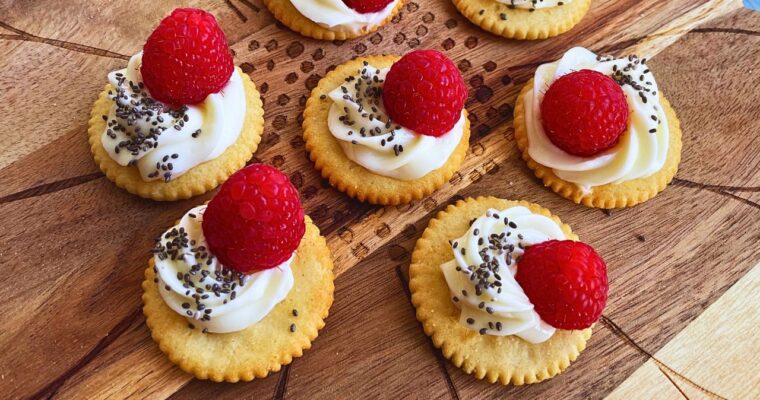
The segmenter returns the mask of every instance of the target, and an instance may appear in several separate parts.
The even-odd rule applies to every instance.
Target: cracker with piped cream
[[[619,183],[613,183],[592,187],[589,192],[584,192],[577,184],[563,180],[555,175],[552,169],[538,163],[531,158],[528,151],[529,142],[525,118],[525,107],[523,99],[526,94],[533,90],[533,78],[523,88],[517,99],[514,111],[514,124],[515,138],[524,160],[537,177],[543,181],[544,186],[548,187],[561,196],[576,203],[592,207],[609,209],[614,208],[630,207],[648,200],[652,198],[667,187],[677,172],[681,157],[682,143],[682,133],[679,120],[670,104],[660,91],[659,96],[663,110],[667,118],[669,131],[668,153],[663,167],[652,175]]]
[[[506,38],[528,40],[545,39],[559,35],[573,28],[586,14],[591,4],[591,0],[574,0],[570,3],[559,6],[546,8],[539,8],[534,10],[519,8],[512,8],[508,5],[492,0],[452,0],[458,11],[472,22],[487,31]]]
[[[107,125],[102,115],[108,115],[113,102],[107,94],[115,88],[108,83],[94,104],[89,122],[88,136],[92,154],[101,171],[117,186],[141,197],[162,201],[171,201],[190,198],[210,191],[226,180],[232,174],[243,167],[256,150],[261,139],[264,125],[264,115],[263,104],[259,93],[249,76],[236,67],[236,72],[241,75],[247,101],[245,119],[238,139],[218,157],[195,166],[183,174],[166,182],[164,180],[144,181],[136,166],[122,166],[112,159],[103,146],[101,137]]]
[[[276,19],[292,30],[304,36],[320,40],[347,40],[357,38],[368,34],[374,32],[392,20],[399,12],[404,5],[405,0],[400,0],[388,16],[382,22],[377,25],[367,27],[357,32],[349,30],[335,29],[331,29],[322,26],[311,20],[299,12],[290,0],[263,0],[263,2]]]
[[[583,351],[592,332],[591,328],[580,330],[558,330],[545,342],[534,344],[515,336],[505,336],[483,335],[462,325],[459,320],[460,310],[452,301],[449,289],[440,266],[453,258],[449,241],[462,236],[469,229],[470,221],[483,215],[491,208],[501,210],[516,206],[525,206],[533,213],[543,215],[555,221],[569,240],[578,240],[571,228],[543,207],[524,201],[512,201],[489,197],[480,197],[461,200],[440,212],[429,223],[421,238],[416,243],[409,272],[410,278],[409,284],[418,320],[422,323],[425,333],[431,337],[434,345],[456,366],[479,379],[485,379],[491,383],[512,384],[518,385],[538,382],[553,377],[567,368]]]
[[[187,319],[168,307],[159,293],[152,257],[146,270],[143,285],[143,311],[153,339],[174,364],[197,378],[231,382],[246,381],[265,377],[272,372],[276,372],[296,358],[303,355],[303,351],[310,348],[312,341],[316,339],[333,302],[334,282],[332,256],[324,238],[308,216],[305,217],[306,230],[291,266],[294,277],[294,283],[286,298],[278,304],[261,320],[243,330],[229,333],[206,333],[195,327],[191,328]]]

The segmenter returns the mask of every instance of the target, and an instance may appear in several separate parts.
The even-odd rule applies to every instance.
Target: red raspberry
[[[342,0],[346,5],[352,9],[360,13],[370,13],[382,11],[392,0]]]
[[[606,266],[603,260],[592,247],[584,243],[567,240],[561,241],[551,240],[527,247],[518,264],[515,278],[532,303],[542,320],[555,328],[571,330],[588,328],[599,319],[606,304],[608,288]]]
[[[612,78],[599,72],[588,70],[580,70],[562,76],[549,87],[541,104],[542,124],[549,139],[558,147],[568,153],[584,157],[596,155],[614,146],[628,126],[629,110],[625,95],[621,88]]]
[[[210,250],[222,264],[242,273],[250,273],[275,267],[287,260],[298,247],[305,231],[304,214],[299,198],[299,194],[286,175],[275,168],[264,164],[253,164],[232,175],[221,187],[220,191],[209,203],[203,217],[202,229]]]
[[[218,25],[213,15],[203,10],[188,8],[178,8],[165,18],[151,34],[144,45],[141,72],[144,83],[153,98],[173,106],[195,104],[204,100],[209,94],[219,92],[229,80],[234,68],[231,54],[224,33]]]
[[[463,78],[454,63],[440,52],[433,50],[419,50],[408,53],[392,65],[385,79],[382,96],[385,110],[393,121],[420,134],[435,136],[440,136],[451,130],[460,118],[467,95],[467,91]]]

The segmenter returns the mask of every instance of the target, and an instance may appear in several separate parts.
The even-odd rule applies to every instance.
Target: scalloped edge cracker
[[[150,259],[143,283],[143,311],[153,339],[174,364],[199,379],[209,379],[216,382],[226,382],[250,381],[280,370],[282,366],[303,355],[303,350],[310,348],[312,341],[316,339],[333,302],[334,282],[332,256],[324,238],[320,234],[318,229],[307,215],[306,220],[306,232],[297,250],[296,257],[291,265],[295,280],[292,288],[285,299],[260,321],[241,331],[221,334],[211,333],[202,333],[200,329],[189,329],[187,319],[169,308],[160,295],[154,279],[153,258]],[[291,324],[297,324],[295,333],[289,330]],[[293,308],[299,310],[296,318],[292,313]]]
[[[508,5],[492,0],[453,0],[454,4],[461,14],[472,22],[488,32],[510,39],[533,40],[550,38],[561,34],[573,28],[586,14],[591,4],[591,0],[574,0],[570,3],[557,7],[537,9],[532,12],[526,9],[510,9]]]
[[[460,142],[444,165],[420,178],[406,181],[383,176],[374,173],[348,159],[339,143],[330,132],[328,126],[328,114],[332,101],[326,95],[345,81],[343,80],[363,67],[365,61],[378,68],[387,68],[400,58],[396,56],[369,56],[354,59],[340,65],[321,79],[317,87],[313,89],[304,109],[303,132],[305,144],[311,159],[324,178],[328,179],[331,185],[351,197],[374,204],[389,205],[398,205],[421,199],[435,191],[447,182],[460,167],[465,157],[469,146],[470,126],[469,119],[465,118],[464,132]]]
[[[489,208],[504,209],[515,206],[525,206],[534,213],[544,215],[556,221],[569,240],[579,240],[569,227],[545,208],[525,201],[512,201],[489,197],[480,197],[461,200],[440,212],[429,223],[421,238],[417,242],[412,256],[409,285],[418,320],[422,323],[425,333],[430,336],[435,347],[440,348],[444,356],[465,372],[492,383],[521,385],[538,382],[553,377],[567,368],[584,349],[592,333],[592,328],[571,331],[558,329],[550,339],[542,343],[532,344],[516,336],[481,335],[459,323],[459,310],[450,299],[450,292],[439,266],[453,258],[448,241],[466,233],[471,220],[484,214]]]
[[[525,110],[523,99],[527,92],[533,90],[533,78],[523,88],[518,96],[514,110],[514,123],[515,139],[525,161],[534,174],[543,181],[544,186],[548,187],[561,196],[576,203],[591,207],[608,209],[613,208],[631,207],[655,197],[660,192],[666,188],[676,174],[681,159],[682,141],[682,133],[679,120],[667,99],[663,96],[661,90],[659,96],[668,121],[670,133],[668,154],[664,165],[658,172],[646,177],[632,180],[617,184],[609,184],[593,187],[590,193],[584,193],[580,187],[574,183],[563,180],[556,176],[551,168],[546,167],[533,160],[528,153],[528,139],[525,121]]]
[[[91,152],[97,165],[104,174],[119,187],[141,197],[161,201],[171,201],[190,198],[210,191],[226,180],[232,174],[243,167],[256,150],[261,139],[264,126],[264,115],[263,104],[259,93],[249,76],[236,67],[235,71],[241,75],[245,90],[247,102],[246,116],[237,141],[230,146],[217,158],[200,164],[192,168],[185,173],[167,183],[161,180],[147,182],[143,180],[136,166],[121,166],[113,160],[103,147],[101,140],[101,136],[107,124],[101,116],[108,115],[112,102],[108,97],[108,91],[114,88],[108,83],[95,102],[91,114],[88,131]]]
[[[384,26],[396,16],[404,5],[405,0],[400,0],[386,19],[379,24],[362,30],[357,32],[346,30],[331,30],[316,23],[301,14],[289,0],[263,0],[264,4],[277,20],[292,30],[304,36],[313,38],[319,40],[345,40],[357,38],[374,32]]]

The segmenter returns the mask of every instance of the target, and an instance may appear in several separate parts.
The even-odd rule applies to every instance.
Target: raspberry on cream
[[[384,82],[390,68],[380,69],[366,63],[356,74],[346,78],[344,83],[327,94],[332,101],[328,118],[328,127],[331,133],[339,142],[344,152],[349,159],[376,174],[402,180],[411,180],[419,178],[444,165],[459,143],[464,132],[465,118],[464,110],[451,130],[437,137],[417,133],[392,121],[386,112],[381,96]]]
[[[558,329],[569,330],[576,330],[589,328],[599,320],[606,305],[608,291],[607,264],[592,247],[585,243],[571,240],[549,240],[527,247],[521,257],[514,277],[533,304],[535,310],[544,322]]]
[[[182,106],[174,109],[153,99],[143,83],[141,73],[142,51],[130,59],[127,68],[109,73],[108,79],[114,89],[109,93],[114,103],[105,119],[106,127],[101,137],[103,146],[113,160],[123,166],[135,165],[144,181],[164,180],[168,181],[179,176],[201,163],[217,158],[238,139],[244,122],[246,111],[246,99],[242,79],[238,71],[233,72],[229,80],[219,93],[211,93],[199,104]]]
[[[450,292],[452,301],[460,310],[459,322],[464,326],[483,334],[498,336],[515,335],[531,343],[540,343],[549,339],[555,332],[555,328],[543,321],[535,310],[534,306],[515,278],[517,263],[527,246],[553,239],[564,240],[565,236],[560,226],[551,218],[531,212],[527,207],[516,206],[501,210],[489,209],[486,214],[474,220],[464,235],[450,242],[454,259],[440,266]]]
[[[558,178],[577,184],[585,193],[590,193],[595,186],[620,183],[649,176],[657,172],[663,167],[668,154],[669,128],[660,100],[658,87],[645,61],[634,56],[622,58],[601,57],[583,48],[578,47],[568,50],[560,60],[540,66],[535,73],[533,91],[526,94],[524,100],[529,155],[536,162],[552,169]],[[621,85],[630,111],[628,129],[624,132],[615,146],[599,154],[587,157],[571,155],[554,145],[548,137],[542,124],[541,103],[547,90],[555,80],[568,73],[588,68],[609,76]]]
[[[294,276],[291,267],[305,232],[304,216],[297,191],[285,174],[273,167],[261,164],[253,164],[232,175],[208,204],[196,207],[187,212],[178,223],[159,237],[154,250],[154,265],[159,293],[169,308],[188,319],[190,328],[200,327],[204,332],[225,333],[242,330],[263,319],[275,306],[286,298],[294,284]]]
[[[440,136],[450,131],[461,118],[468,94],[466,86],[457,66],[443,53],[433,50],[418,50],[407,53],[393,64],[386,76],[382,91],[383,104],[387,113],[396,123],[425,135]]]
[[[290,0],[293,6],[305,17],[319,25],[325,28],[336,31],[345,31],[357,33],[368,30],[379,25],[388,18],[400,0],[392,0],[385,7],[378,11],[365,13],[359,12],[353,9],[341,0]]]
[[[264,318],[271,310],[287,296],[294,283],[294,277],[290,265],[296,253],[277,267],[258,271],[249,275],[243,274],[221,264],[208,248],[202,227],[203,219],[207,206],[203,205],[192,209],[185,214],[177,225],[166,231],[159,239],[154,250],[155,271],[160,295],[170,308],[187,319],[190,327],[213,333],[228,333],[242,330]]]
[[[601,153],[615,146],[621,135],[628,129],[629,109],[625,94],[618,83],[610,77],[597,71],[582,69],[561,76],[550,85],[541,102],[542,127],[552,143],[567,153],[581,157],[591,157]]]
[[[250,273],[254,271],[276,267],[289,259],[299,246],[305,233],[305,214],[300,202],[299,193],[284,173],[271,166],[263,164],[252,164],[232,175],[222,186],[217,194],[208,204],[203,229],[210,250],[226,265],[242,273]]]

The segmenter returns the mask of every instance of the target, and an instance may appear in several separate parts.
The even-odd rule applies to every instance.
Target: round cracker
[[[486,31],[511,39],[534,40],[557,36],[571,29],[584,17],[590,6],[592,0],[574,0],[570,3],[560,6],[533,10],[516,8],[512,9],[506,4],[500,3],[494,0],[453,0],[454,5],[466,18]]]
[[[332,100],[326,95],[344,82],[345,78],[354,74],[363,67],[363,62],[367,62],[377,68],[390,67],[399,57],[385,55],[362,57],[343,63],[326,75],[312,91],[305,108],[303,125],[305,145],[311,159],[324,178],[328,179],[331,185],[353,198],[375,204],[390,205],[404,204],[421,199],[433,192],[447,182],[460,167],[469,146],[470,126],[465,109],[465,118],[464,131],[460,142],[444,165],[420,178],[411,180],[401,180],[376,174],[348,159],[338,141],[331,133],[328,126],[328,116]]]
[[[479,379],[485,379],[491,383],[512,384],[518,385],[538,382],[557,375],[569,366],[586,346],[586,342],[591,336],[591,328],[570,331],[558,329],[550,339],[541,343],[533,344],[515,336],[483,335],[460,324],[459,318],[460,311],[452,301],[449,288],[439,266],[453,258],[449,241],[462,236],[469,229],[470,221],[483,215],[491,208],[501,210],[516,206],[524,206],[534,213],[546,216],[555,221],[570,240],[579,240],[568,225],[562,223],[560,219],[541,206],[523,201],[512,201],[489,197],[479,197],[462,200],[440,212],[432,219],[415,247],[410,268],[410,288],[417,318],[422,323],[425,333],[431,337],[434,345],[456,366]]]
[[[399,13],[406,0],[400,0],[385,20],[378,24],[370,27],[365,28],[358,32],[349,30],[331,29],[322,26],[309,19],[300,13],[293,5],[290,0],[262,0],[274,17],[278,20],[292,30],[305,36],[320,40],[345,40],[357,38],[368,34],[374,32],[389,22]]]

